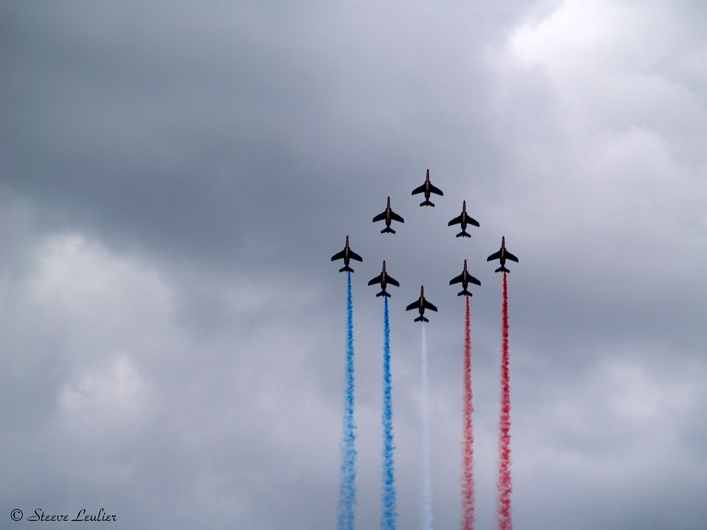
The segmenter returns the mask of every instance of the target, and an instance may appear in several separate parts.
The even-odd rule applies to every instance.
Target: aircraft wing
[[[518,258],[513,255],[506,250],[506,258],[516,262],[518,262]]]
[[[424,184],[416,188],[412,191],[412,195],[424,192],[425,190],[425,186]]]
[[[450,280],[449,284],[451,285],[457,283],[459,283],[463,281],[463,274],[461,274],[451,280]]]
[[[381,283],[382,281],[382,274],[373,279],[368,282],[368,285],[372,285],[377,283]]]
[[[420,301],[418,298],[418,300],[410,304],[406,307],[406,310],[410,310],[412,309],[419,308],[420,306]]]
[[[388,283],[399,287],[399,283],[395,279],[388,275],[387,280]]]
[[[489,261],[502,258],[501,257],[501,250],[500,250],[495,253],[491,255],[487,258],[487,261]]]
[[[430,192],[443,196],[443,192],[430,183],[429,190],[430,188]]]
[[[349,248],[349,257],[358,261],[363,261],[361,257],[357,254],[351,250]]]
[[[470,275],[469,274],[468,279],[469,282],[480,286],[481,284],[479,280],[474,277]]]
[[[384,220],[386,217],[385,212],[381,212],[383,213],[379,214],[373,218],[373,222]]]
[[[433,311],[437,311],[437,308],[432,304],[426,300],[424,302],[424,307]]]
[[[448,226],[450,226],[456,224],[460,224],[462,220],[462,216],[461,215],[449,221]]]
[[[391,215],[391,219],[399,222],[404,223],[404,219],[402,217],[395,213],[391,210],[390,215]]]
[[[469,216],[468,217],[468,213],[465,218],[465,219],[468,225],[469,224],[479,227],[479,223],[474,219]]]
[[[334,255],[331,259],[332,261],[340,259],[343,259],[345,256],[345,250],[342,250],[342,251]]]

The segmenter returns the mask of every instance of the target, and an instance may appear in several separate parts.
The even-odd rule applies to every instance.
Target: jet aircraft
[[[461,214],[457,217],[451,220],[448,224],[449,227],[455,224],[461,224],[462,231],[455,237],[471,237],[466,231],[467,224],[470,224],[479,227],[479,223],[474,219],[469,216],[466,211],[466,201],[463,201],[463,206]]]
[[[479,280],[469,274],[467,268],[467,261],[465,258],[464,263],[464,269],[460,275],[452,279],[449,283],[450,285],[461,282],[463,287],[462,291],[458,293],[458,296],[464,295],[469,296],[473,295],[467,289],[468,284],[472,283],[480,286],[481,284]]]
[[[381,274],[368,282],[368,285],[372,285],[377,283],[381,283],[381,292],[375,296],[383,296],[390,297],[391,295],[385,290],[388,283],[395,286],[399,286],[399,282],[387,274],[386,269],[386,263],[384,259]]]
[[[413,321],[428,322],[430,321],[424,317],[424,313],[425,309],[429,309],[433,311],[437,311],[436,307],[425,299],[424,292],[424,286],[421,286],[421,290],[419,299],[406,307],[406,311],[407,310],[418,308],[420,316]]]
[[[403,223],[404,219],[400,216],[392,211],[390,204],[390,197],[388,197],[386,209],[382,213],[378,215],[373,218],[373,223],[381,220],[385,220],[386,227],[380,233],[385,233],[387,232],[395,234],[395,230],[390,227],[392,221],[394,220]]]
[[[351,272],[355,272],[349,265],[350,259],[354,259],[362,262],[363,260],[360,256],[350,249],[349,244],[349,236],[347,235],[344,249],[340,252],[331,257],[332,261],[340,259],[344,259],[344,267],[339,270],[340,273],[346,271]]]
[[[518,262],[518,258],[506,250],[505,245],[505,235],[502,238],[502,243],[501,247],[499,251],[491,255],[487,259],[487,261],[498,259],[500,260],[500,267],[494,271],[496,272],[510,272],[505,266],[506,259]]]
[[[433,193],[443,196],[443,192],[439,189],[432,185],[430,181],[429,169],[427,169],[426,178],[425,183],[412,191],[412,195],[424,193],[425,201],[420,204],[420,206],[436,206],[430,200],[430,194]]]

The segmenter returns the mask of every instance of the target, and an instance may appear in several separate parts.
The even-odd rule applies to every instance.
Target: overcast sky
[[[428,323],[434,528],[458,528],[460,522],[464,300],[448,282],[461,272],[464,258],[482,286],[471,286],[477,529],[494,529],[499,400],[502,277],[485,258],[499,248],[502,235],[520,263],[509,263],[514,525],[523,530],[699,530],[707,518],[707,4],[697,0],[447,0],[111,2],[59,1],[0,1],[0,528],[24,528],[36,508],[53,515],[104,510],[118,517],[111,529],[334,529],[340,474],[346,340],[346,278],[330,260],[350,235],[352,248],[365,259],[353,265],[358,469],[357,528],[378,528],[381,519],[383,302],[366,283],[379,273],[383,258],[400,287],[390,287],[394,425],[399,529],[420,526],[420,326],[404,308],[418,297],[420,285],[439,310]],[[427,209],[411,193],[428,170],[443,194]],[[391,236],[370,220],[384,209],[387,195],[404,221]],[[446,223],[460,212],[463,199],[480,226],[463,239]],[[25,513],[22,523],[9,518],[16,507]]]

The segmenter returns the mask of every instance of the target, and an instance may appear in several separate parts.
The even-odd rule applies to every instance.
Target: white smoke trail
[[[431,508],[432,502],[432,492],[430,472],[430,420],[428,399],[429,397],[427,365],[427,342],[424,322],[422,323],[421,370],[421,385],[422,389],[421,402],[422,432],[422,438],[421,459],[422,463],[421,492],[421,530],[431,530],[433,517]]]

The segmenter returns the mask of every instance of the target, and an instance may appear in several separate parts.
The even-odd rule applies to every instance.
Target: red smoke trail
[[[512,480],[511,473],[511,463],[510,432],[511,425],[510,414],[511,410],[510,393],[509,350],[508,298],[507,273],[503,271],[503,307],[501,381],[501,401],[499,449],[500,456],[499,461],[499,472],[497,488],[498,495],[497,502],[498,511],[497,518],[499,530],[512,530],[511,507]]]
[[[472,415],[473,411],[472,394],[471,336],[470,317],[470,298],[466,296],[465,340],[464,345],[464,393],[463,420],[464,428],[463,451],[462,490],[462,530],[473,530],[475,519],[474,479],[473,470],[473,428]]]

